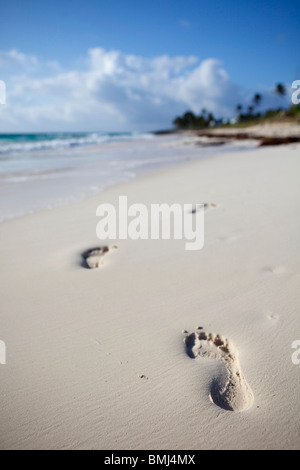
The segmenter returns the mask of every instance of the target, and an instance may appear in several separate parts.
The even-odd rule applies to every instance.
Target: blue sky
[[[7,83],[7,105],[0,108],[0,131],[106,130],[144,130],[170,126],[175,115],[189,109],[197,112],[205,106],[218,115],[232,116],[237,102],[248,104],[256,91],[264,96],[262,107],[280,104],[272,90],[277,82],[283,82],[289,86],[293,80],[300,79],[299,39],[300,7],[298,1],[238,1],[164,0],[141,1],[121,0],[110,1],[82,0],[2,0],[1,5],[0,57],[0,78]]]

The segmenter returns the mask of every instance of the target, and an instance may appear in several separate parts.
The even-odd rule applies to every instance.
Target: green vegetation
[[[207,128],[215,122],[214,117],[212,113],[207,113],[206,109],[202,109],[201,115],[197,116],[192,112],[188,111],[181,116],[176,118],[172,123],[179,129],[198,129]]]
[[[299,120],[300,118],[300,107],[299,105],[295,105],[293,106],[287,110],[286,115],[297,119]]]
[[[202,110],[200,115],[196,115],[191,111],[187,111],[181,116],[177,117],[173,122],[177,129],[182,130],[195,130],[218,126],[223,127],[244,127],[269,121],[289,120],[292,119],[300,122],[300,105],[294,105],[287,109],[280,108],[276,109],[270,109],[264,112],[258,112],[257,109],[263,101],[263,96],[256,92],[250,103],[245,105],[239,104],[236,107],[236,118],[231,120],[221,119],[216,119],[211,112],[209,112],[205,109]],[[278,83],[273,92],[282,97],[286,95],[286,88],[282,83]]]

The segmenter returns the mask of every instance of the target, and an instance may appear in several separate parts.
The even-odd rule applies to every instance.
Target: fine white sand
[[[300,225],[299,144],[226,154],[147,175],[76,204],[6,222],[0,225],[1,296],[0,338],[7,346],[7,365],[0,365],[0,449],[245,449],[290,449],[299,447],[299,367],[292,362],[292,342],[300,339],[299,299],[300,247]],[[96,207],[103,202],[117,204],[119,195],[128,195],[128,203],[208,203],[205,213],[205,243],[202,251],[184,251],[184,241],[117,240],[112,242],[118,249],[100,253],[103,262],[98,269],[87,269],[81,254],[101,244],[96,237]],[[89,253],[93,264],[98,253]]]

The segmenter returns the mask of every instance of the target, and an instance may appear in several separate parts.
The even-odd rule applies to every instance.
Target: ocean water
[[[102,191],[106,188],[115,184],[133,179],[141,172],[149,168],[173,164],[192,158],[200,158],[215,154],[217,149],[209,147],[202,148],[174,144],[180,138],[174,135],[156,136],[152,134],[126,133],[47,133],[43,134],[0,134],[0,222],[16,217],[72,203]],[[223,151],[218,147],[218,152]]]
[[[77,133],[48,133],[26,134],[0,134],[0,155],[4,154],[20,152],[26,152],[42,150],[50,150],[91,145],[107,143],[108,142],[117,142],[138,140],[151,138],[152,134],[147,133],[143,134],[137,133]]]

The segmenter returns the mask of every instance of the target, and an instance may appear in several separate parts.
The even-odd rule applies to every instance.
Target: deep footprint
[[[112,250],[116,249],[118,247],[114,246],[102,246],[104,247],[99,247],[91,249],[88,250],[83,253],[82,254],[82,261],[83,259],[82,266],[91,269],[99,268],[103,263],[103,259],[105,254]]]
[[[232,343],[222,336],[203,332],[198,329],[195,333],[188,334],[184,340],[188,356],[193,359],[199,357],[205,357],[214,358],[221,361],[225,367],[227,372],[225,381],[223,374],[219,377],[214,378],[211,384],[210,395],[211,401],[218,406],[226,410],[235,411],[243,411],[248,409],[252,406],[254,398],[252,391],[242,373],[240,367],[238,359],[238,354]]]

